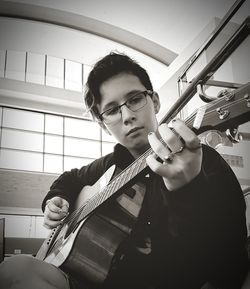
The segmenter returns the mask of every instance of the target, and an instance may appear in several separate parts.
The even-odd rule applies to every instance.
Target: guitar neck
[[[86,203],[84,208],[81,213],[80,219],[86,218],[89,214],[107,200],[111,198],[114,194],[116,195],[123,189],[127,186],[134,182],[136,178],[143,173],[146,174],[148,167],[146,162],[146,158],[154,151],[150,148],[145,152],[124,170],[119,174],[115,177],[112,180],[107,186],[92,198]],[[193,120],[193,116],[192,116],[186,120],[186,124],[190,127],[190,124]]]
[[[146,162],[146,158],[154,151],[150,148],[143,154],[138,158],[124,170],[112,179],[107,186],[106,186],[97,194],[86,203],[84,208],[81,213],[80,219],[86,218],[93,211],[107,200],[111,198],[113,195],[117,195],[120,191],[135,181],[136,177],[138,177],[142,172],[146,173],[148,167]]]
[[[249,96],[250,88],[250,83],[247,84],[232,92],[231,95],[220,98],[219,99],[201,107],[195,111],[185,120],[185,124],[197,134],[212,129],[217,129],[224,130],[229,127],[234,127],[249,120],[250,114]],[[128,185],[135,181],[136,177],[142,173],[146,174],[148,166],[147,167],[146,158],[154,151],[150,148],[119,174],[115,177],[112,180],[106,187],[88,201],[81,210],[80,216],[80,220],[85,218],[98,207],[103,203]],[[249,98],[245,98],[247,94]]]

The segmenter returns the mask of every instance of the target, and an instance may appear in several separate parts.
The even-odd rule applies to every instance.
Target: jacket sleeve
[[[59,196],[63,198],[68,201],[70,205],[75,201],[78,195],[84,186],[89,185],[93,185],[112,164],[112,154],[108,155],[94,161],[88,165],[84,166],[80,169],[74,169],[65,172],[58,177],[52,184],[49,191],[45,197],[42,203],[42,210],[44,211],[46,205],[46,201],[52,197]]]
[[[246,272],[248,264],[247,253],[245,248],[247,235],[245,210],[246,208],[244,197],[239,182],[230,167],[222,157],[213,149],[203,145],[203,158],[202,169],[199,175],[191,182],[177,191],[172,192],[168,192],[169,216],[169,227],[171,232],[175,232],[177,237],[183,245],[190,244],[192,255],[186,255],[204,269],[203,274],[208,274],[208,278],[211,283],[220,288],[238,288]],[[200,267],[196,270],[202,270]]]

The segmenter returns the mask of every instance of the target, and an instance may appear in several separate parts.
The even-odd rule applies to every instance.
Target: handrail
[[[205,83],[216,71],[225,61],[232,53],[243,41],[250,33],[250,17],[249,15],[237,30],[220,50],[210,61],[197,76],[193,79],[191,83],[183,93],[180,97],[168,111],[164,118],[161,121],[161,123],[171,121],[197,92],[197,85]]]
[[[180,81],[184,76],[189,69],[196,61],[199,57],[210,45],[213,41],[219,34],[232,17],[237,11],[245,1],[246,0],[237,0],[229,10],[220,22],[218,26],[216,27],[207,40],[194,54],[191,58],[181,75],[179,76],[178,81]]]

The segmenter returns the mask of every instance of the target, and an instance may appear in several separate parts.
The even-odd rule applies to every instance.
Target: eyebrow
[[[108,103],[103,107],[103,112],[104,112],[109,109],[120,105],[116,102],[118,101],[112,101]],[[126,94],[125,94],[124,98],[126,99],[125,101],[130,97],[137,93],[143,91],[141,90],[135,89],[130,91]]]

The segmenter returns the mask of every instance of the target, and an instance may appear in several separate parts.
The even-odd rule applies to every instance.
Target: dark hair
[[[107,55],[96,63],[93,68],[88,77],[86,85],[86,90],[85,94],[84,99],[86,106],[90,111],[93,117],[98,117],[99,113],[96,106],[101,100],[100,87],[103,82],[114,76],[124,72],[137,76],[146,89],[153,91],[152,83],[146,70],[139,65],[136,61],[124,54],[112,52]]]

